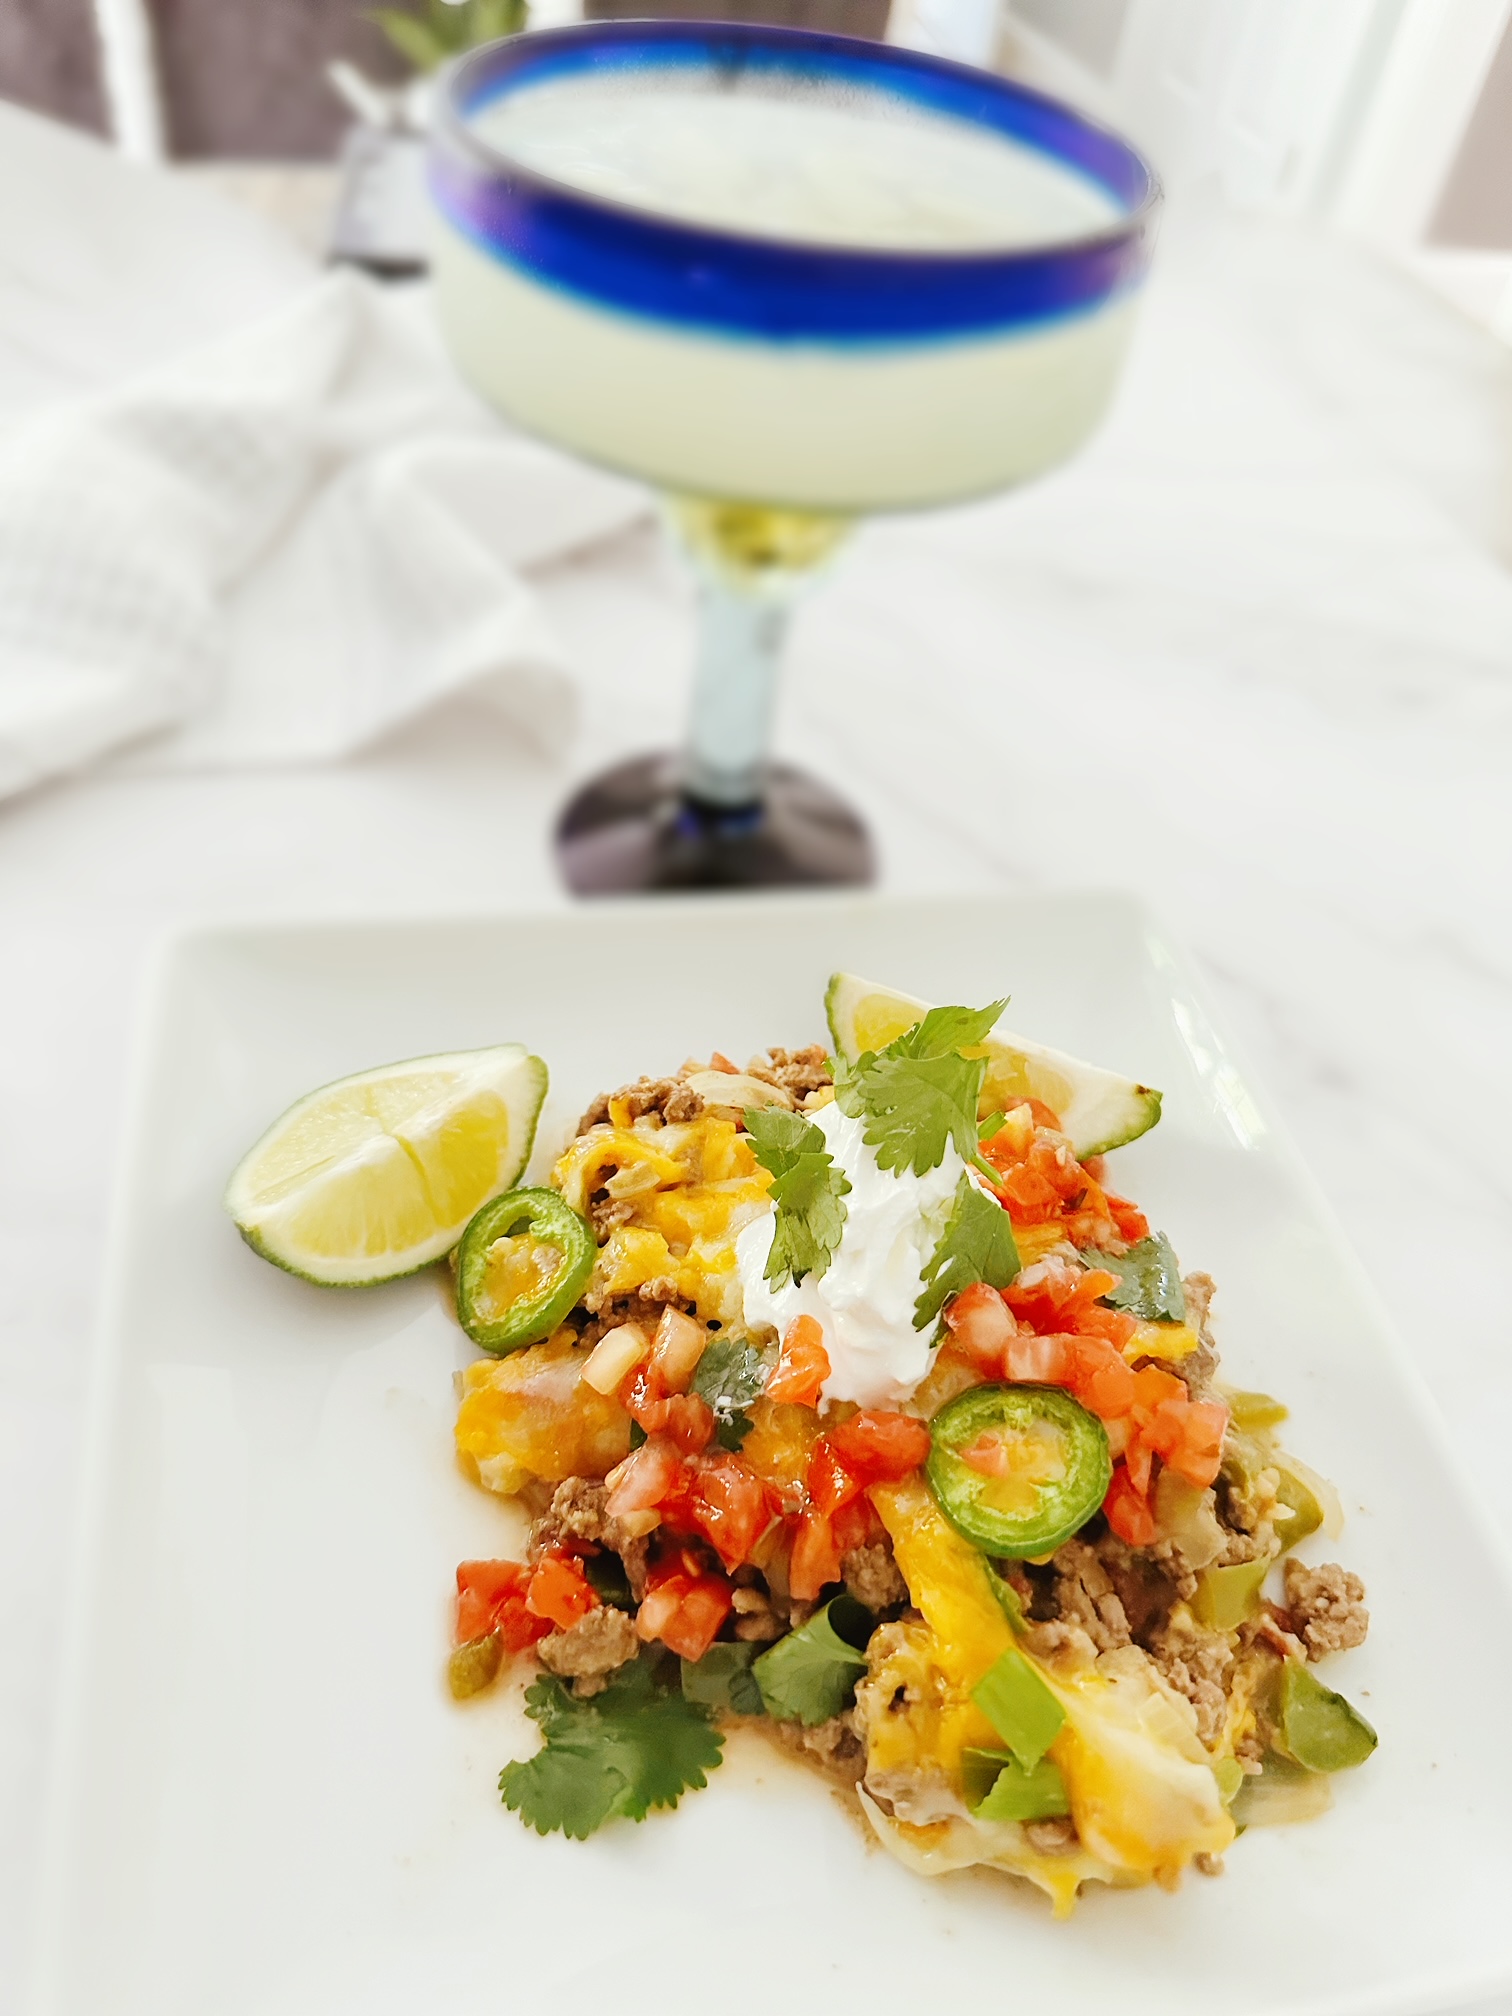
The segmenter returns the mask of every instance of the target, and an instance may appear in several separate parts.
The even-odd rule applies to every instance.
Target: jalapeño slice
[[[575,1305],[596,1261],[597,1247],[591,1225],[555,1192],[537,1187],[511,1191],[483,1206],[466,1227],[457,1252],[457,1311],[463,1329],[481,1348],[500,1356],[548,1337]]]
[[[1111,1479],[1111,1458],[1104,1426],[1064,1391],[1055,1387],[1015,1384],[975,1386],[942,1408],[930,1422],[933,1446],[925,1470],[943,1514],[964,1537],[993,1557],[1033,1558],[1049,1554],[1075,1533],[1101,1506]]]

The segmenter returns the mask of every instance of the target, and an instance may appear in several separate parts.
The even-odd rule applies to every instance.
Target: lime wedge
[[[1019,1036],[998,1029],[973,1054],[985,1054],[990,1061],[982,1096],[982,1114],[1000,1110],[1029,1095],[1055,1110],[1079,1158],[1100,1154],[1125,1144],[1152,1128],[1160,1117],[1162,1093]],[[834,1045],[847,1059],[885,1046],[920,1020],[931,1004],[851,974],[836,973],[826,991],[826,1012]]]
[[[475,1211],[514,1184],[528,1159],[547,1082],[546,1066],[518,1044],[409,1060],[356,1074],[313,1092],[292,1106],[245,1156],[228,1183],[224,1204],[247,1242],[265,1259],[308,1280],[330,1286],[367,1286],[415,1271],[452,1250]]]

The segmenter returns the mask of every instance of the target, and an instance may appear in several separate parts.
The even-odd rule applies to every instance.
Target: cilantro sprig
[[[526,1691],[526,1713],[543,1730],[544,1746],[532,1759],[507,1765],[498,1780],[504,1804],[541,1835],[559,1830],[572,1839],[586,1839],[613,1816],[640,1822],[652,1807],[675,1807],[684,1791],[703,1788],[721,1761],[723,1740],[711,1725],[710,1710],[684,1697],[677,1665],[649,1651],[618,1672],[598,1695],[580,1701],[553,1675],[543,1675]]]
[[[1169,1320],[1179,1322],[1185,1321],[1185,1297],[1177,1258],[1166,1235],[1158,1233],[1133,1244],[1123,1256],[1090,1249],[1083,1254],[1089,1264],[1118,1276],[1118,1285],[1102,1299],[1107,1304],[1147,1321]]]
[[[966,1058],[961,1051],[981,1043],[1007,1006],[1006,998],[977,1011],[958,1006],[937,1007],[879,1052],[865,1051],[853,1062],[836,1059],[835,1099],[845,1114],[864,1120],[864,1139],[875,1150],[880,1168],[896,1172],[910,1167],[918,1177],[939,1166],[951,1142],[963,1160],[995,1175],[980,1159],[976,1111],[987,1066],[986,1057]]]
[[[921,1276],[923,1291],[915,1302],[914,1327],[922,1330],[937,1319],[945,1304],[972,1284],[980,1281],[997,1290],[1006,1287],[1019,1273],[1020,1261],[1008,1213],[964,1174],[960,1177],[948,1222]]]
[[[851,1187],[843,1171],[833,1161],[821,1129],[798,1114],[780,1109],[747,1109],[743,1118],[756,1160],[775,1177],[770,1192],[776,1208],[776,1222],[764,1278],[777,1288],[823,1274],[840,1242],[847,1214],[844,1199]]]
[[[755,1660],[752,1670],[768,1713],[776,1720],[797,1720],[810,1727],[839,1714],[852,1700],[857,1679],[866,1666],[865,1646],[875,1620],[855,1598],[836,1596],[797,1629],[789,1633]]]
[[[723,1335],[712,1338],[702,1354],[691,1381],[691,1391],[706,1402],[715,1416],[715,1434],[722,1447],[737,1452],[754,1423],[744,1409],[760,1395],[771,1373],[771,1353],[747,1337]]]

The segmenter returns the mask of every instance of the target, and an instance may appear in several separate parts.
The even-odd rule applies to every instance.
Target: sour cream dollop
[[[797,1316],[807,1313],[820,1323],[831,1368],[822,1398],[871,1405],[895,1404],[909,1396],[930,1368],[932,1325],[915,1330],[913,1318],[923,1271],[945,1226],[965,1163],[949,1143],[941,1166],[923,1175],[882,1170],[863,1136],[863,1121],[849,1117],[833,1102],[812,1115],[833,1158],[851,1182],[843,1237],[823,1275],[775,1290],[763,1278],[775,1229],[775,1213],[766,1213],[739,1233],[735,1247],[747,1326],[771,1325],[781,1335]]]

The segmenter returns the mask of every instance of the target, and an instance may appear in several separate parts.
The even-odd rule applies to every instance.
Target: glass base
[[[874,880],[875,864],[870,838],[860,818],[825,784],[780,762],[769,766],[764,801],[750,807],[726,808],[691,800],[681,787],[682,760],[674,754],[659,754],[629,760],[591,779],[566,805],[555,833],[558,860],[567,885],[579,895],[627,894],[654,890],[864,885]]]

